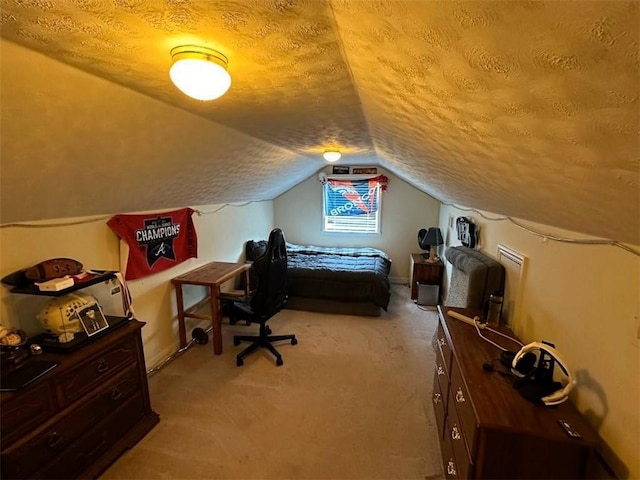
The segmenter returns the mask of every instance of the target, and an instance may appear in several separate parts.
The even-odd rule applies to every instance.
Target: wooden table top
[[[212,262],[181,275],[172,279],[171,282],[174,284],[185,284],[211,286],[220,285],[237,274],[249,269],[251,265],[250,263],[213,262]]]

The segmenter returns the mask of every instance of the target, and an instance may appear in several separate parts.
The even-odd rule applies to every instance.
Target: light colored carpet
[[[194,346],[150,378],[151,403],[162,420],[146,437],[114,463],[100,478],[114,479],[443,479],[435,422],[431,400],[434,358],[431,340],[437,324],[437,313],[417,306],[410,300],[408,287],[394,284],[389,311],[378,318],[323,314],[285,310],[269,321],[274,334],[295,333],[299,342],[295,347],[284,341],[278,347],[285,364],[278,368],[266,349],[248,356],[243,367],[235,367],[235,356],[245,345],[233,347],[232,334],[256,334],[258,325],[224,325],[224,354],[213,357],[211,344]]]

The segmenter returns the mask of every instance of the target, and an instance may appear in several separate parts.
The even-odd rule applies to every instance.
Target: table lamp
[[[425,261],[431,263],[436,263],[436,252],[437,246],[441,245],[444,243],[442,235],[440,229],[437,227],[430,227],[427,232],[424,243],[430,245],[429,252],[429,256]]]

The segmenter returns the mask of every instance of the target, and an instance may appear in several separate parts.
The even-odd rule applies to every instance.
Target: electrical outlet
[[[449,224],[449,228],[452,229],[454,228],[454,217],[451,213],[449,216],[448,222]]]
[[[110,291],[111,295],[115,295],[119,294],[121,290],[120,287],[121,286],[112,287]]]

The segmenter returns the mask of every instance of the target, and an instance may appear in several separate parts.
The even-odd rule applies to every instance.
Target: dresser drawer
[[[440,439],[440,446],[442,458],[443,466],[444,476],[447,480],[451,480],[461,478],[458,474],[458,470],[459,468],[456,463],[455,457],[454,457],[451,443],[446,435],[445,437]],[[444,427],[446,430],[447,426],[445,423]]]
[[[465,479],[469,478],[471,463],[471,458],[468,453],[465,441],[464,434],[460,428],[460,424],[453,407],[446,419],[446,428],[443,443],[447,443],[450,445],[451,455],[454,460],[454,468],[456,472],[457,478]]]
[[[93,358],[84,363],[80,364],[78,367],[63,374],[57,379],[57,387],[60,397],[61,404],[65,406],[102,383],[123,367],[134,362],[136,358],[136,346],[135,339],[130,336],[106,351],[102,355]]]
[[[434,372],[432,399],[438,430],[440,440],[442,440],[445,428],[446,406],[447,395],[445,386],[444,394],[439,381],[437,372]]]
[[[449,344],[443,328],[439,322],[434,338],[437,345],[441,353],[444,364],[448,372],[451,364],[452,354],[451,348]]]
[[[104,419],[64,451],[40,471],[36,472],[33,478],[50,479],[68,479],[77,477],[128,432],[144,414],[144,401],[140,392],[136,392],[134,396],[130,398],[111,415]]]
[[[2,453],[3,476],[7,478],[25,478],[39,468],[62,452],[95,424],[105,418],[135,394],[140,389],[137,365],[134,364],[112,380],[87,401],[78,407],[72,407],[71,411],[52,425],[45,428],[25,441],[11,447]]]
[[[459,426],[463,431],[470,457],[474,451],[474,447],[476,435],[476,420],[471,399],[466,387],[463,381],[456,360],[452,362],[449,402],[448,407],[450,411],[455,410],[459,422]]]
[[[0,443],[3,448],[10,444],[22,435],[32,430],[53,416],[57,410],[55,402],[55,397],[53,387],[51,381],[31,387],[8,401],[2,403],[0,411],[0,421],[1,429]]]
[[[441,351],[438,349],[436,350],[435,369],[435,374],[438,378],[440,382],[442,390],[446,392],[449,381],[449,373],[448,368],[443,358]]]

